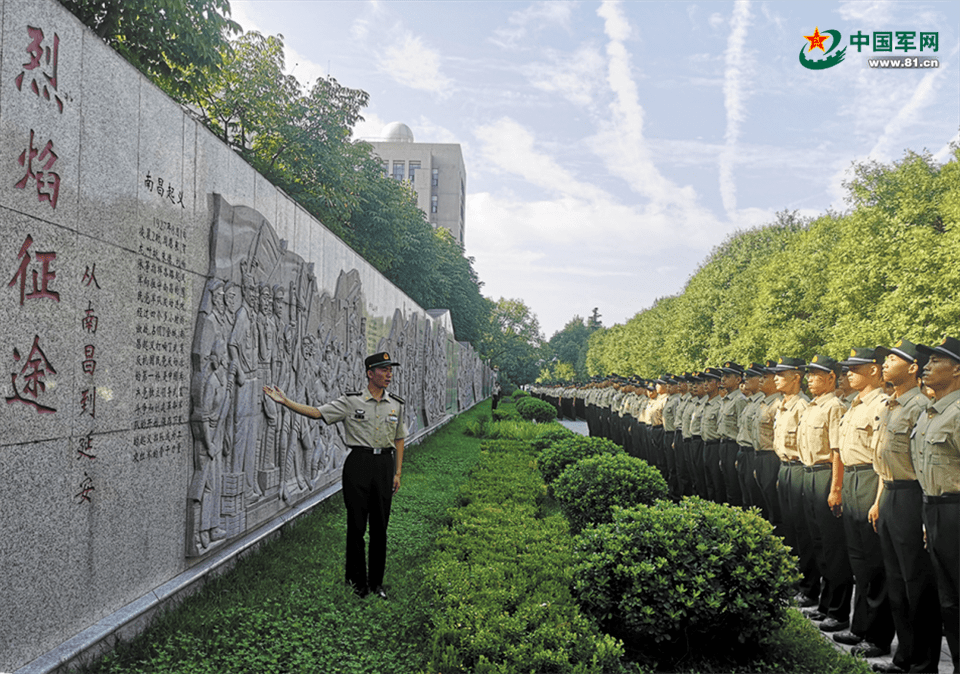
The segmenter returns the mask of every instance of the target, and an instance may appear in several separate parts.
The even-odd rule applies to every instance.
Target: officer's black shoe
[[[828,617],[819,624],[819,630],[826,632],[835,632],[845,630],[849,628],[849,621],[840,621],[832,617]]]
[[[815,608],[811,608],[809,609],[803,609],[802,614],[809,619],[814,622],[818,622],[826,619],[827,617],[826,613],[821,612]]]
[[[807,608],[816,606],[818,604],[818,600],[807,596],[799,592],[794,598],[794,600],[799,608]]]
[[[387,600],[388,598],[387,594],[383,586],[379,585],[373,590],[373,594],[379,598],[383,600]]]
[[[869,658],[878,657],[889,654],[891,650],[889,646],[884,647],[865,641],[851,649],[851,655],[859,655],[865,658]]]
[[[880,663],[873,663],[872,666],[873,671],[885,674],[905,674],[907,671],[892,663],[878,662]]]
[[[863,641],[862,637],[847,630],[835,633],[832,637],[834,641],[841,644],[854,646],[859,644]]]
[[[351,588],[356,595],[361,598],[366,597],[369,593],[369,589],[366,585],[360,586],[348,581],[347,586]]]

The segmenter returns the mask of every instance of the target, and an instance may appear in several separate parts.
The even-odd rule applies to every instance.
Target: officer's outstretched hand
[[[263,386],[263,393],[278,403],[283,404],[285,399],[285,395],[279,387]]]

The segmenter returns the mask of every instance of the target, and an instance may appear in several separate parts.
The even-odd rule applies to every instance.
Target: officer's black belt
[[[857,472],[868,469],[873,470],[873,463],[863,463],[859,464],[845,465],[844,468],[845,472]]]
[[[918,480],[883,480],[884,490],[921,489],[920,484]]]
[[[802,465],[802,462],[798,460],[781,460],[781,464],[788,466],[798,466]]]
[[[704,444],[707,446],[718,445],[722,442],[718,439],[714,439],[716,440],[704,440]]]
[[[393,447],[381,448],[373,448],[364,446],[348,445],[349,449],[375,455],[387,454],[392,452],[394,448]]]
[[[692,435],[690,439],[690,440],[695,441],[701,441],[701,439],[702,439],[700,435]]]
[[[810,472],[816,472],[824,470],[830,470],[832,467],[832,463],[819,463],[809,466],[804,465],[804,471],[809,473]]]
[[[923,502],[926,504],[938,505],[947,504],[960,503],[960,493],[950,493],[937,496],[923,494]]]
[[[739,450],[745,452],[755,452],[756,450],[752,447],[750,447],[742,445],[738,445]]]

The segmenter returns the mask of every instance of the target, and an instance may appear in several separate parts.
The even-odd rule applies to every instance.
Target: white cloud
[[[837,11],[841,19],[852,22],[867,22],[871,26],[884,24],[894,20],[893,11],[897,4],[883,0],[866,1],[862,0],[854,0],[841,3]]]
[[[441,73],[441,55],[438,51],[426,45],[422,39],[406,31],[399,41],[387,47],[378,65],[380,70],[390,76],[400,84],[416,89],[428,91],[443,96],[448,96],[451,92],[452,81]]]
[[[745,101],[747,80],[749,74],[745,49],[747,30],[750,24],[750,8],[747,0],[738,0],[735,4],[725,56],[724,90],[724,101],[727,119],[724,149],[720,156],[719,169],[720,192],[724,208],[729,217],[736,209],[736,186],[733,174],[733,167],[738,154],[738,143],[741,125],[746,121]]]
[[[557,93],[578,106],[585,107],[592,105],[598,83],[602,80],[604,63],[601,54],[592,46],[584,45],[571,54],[565,55],[554,50],[545,51],[548,61],[535,62],[523,68],[533,87],[549,93]]]
[[[537,1],[524,9],[512,13],[507,20],[508,26],[496,29],[491,40],[494,44],[506,48],[521,46],[531,33],[536,33],[544,27],[550,25],[558,25],[569,28],[571,14],[577,3],[556,1]]]

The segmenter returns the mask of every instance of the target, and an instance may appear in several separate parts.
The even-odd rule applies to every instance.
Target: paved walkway
[[[945,638],[941,644],[941,657],[939,667],[939,672],[944,673],[948,673],[953,671],[953,667],[948,646]],[[587,424],[585,421],[565,419],[558,420],[563,426],[575,432],[585,436],[589,435]],[[897,643],[895,636],[891,648],[891,655],[869,659],[868,662],[873,663],[879,663],[892,664],[892,654],[896,653]],[[839,650],[843,650],[849,653],[853,647],[836,643],[832,638],[831,634],[821,632],[825,639],[832,645]]]

